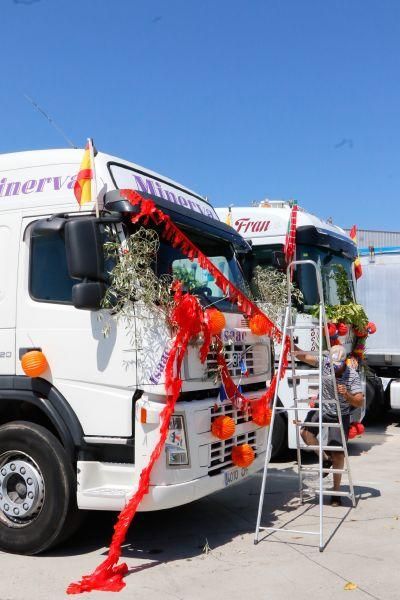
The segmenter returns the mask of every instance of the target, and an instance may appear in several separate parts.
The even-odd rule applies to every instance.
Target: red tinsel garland
[[[182,383],[180,376],[182,362],[190,340],[197,337],[199,333],[203,332],[204,340],[201,350],[201,361],[205,361],[211,339],[209,328],[209,322],[197,298],[189,294],[183,294],[181,285],[175,284],[175,305],[171,313],[170,318],[172,323],[178,325],[178,329],[171,352],[166,365],[166,379],[167,403],[160,415],[160,437],[150,457],[148,465],[142,470],[139,480],[138,489],[121,512],[114,527],[114,531],[107,558],[96,569],[93,573],[82,577],[81,581],[70,584],[67,590],[67,594],[75,594],[94,590],[109,591],[120,591],[125,585],[123,578],[128,571],[127,563],[117,564],[121,555],[121,546],[125,539],[127,532],[142,499],[149,490],[151,470],[161,453],[167,437],[170,420],[174,410],[175,404],[180,394]]]
[[[177,333],[166,366],[166,384],[167,400],[166,405],[160,415],[160,437],[150,457],[148,465],[141,471],[138,488],[118,517],[107,557],[92,574],[83,577],[79,582],[70,584],[67,590],[67,594],[75,594],[94,590],[109,591],[120,591],[125,585],[123,578],[128,571],[127,563],[117,564],[121,555],[121,546],[140,503],[149,490],[151,470],[161,453],[167,437],[170,420],[181,391],[182,383],[180,376],[181,365],[190,340],[202,333],[204,341],[200,350],[201,362],[205,362],[211,341],[210,318],[202,308],[198,299],[190,294],[182,292],[182,285],[178,283],[174,286],[175,296],[175,305],[169,317],[172,325],[177,327]],[[121,190],[121,195],[129,200],[132,205],[139,205],[140,211],[130,219],[134,223],[142,219],[147,223],[151,220],[158,225],[162,224],[164,237],[173,247],[178,248],[190,259],[197,259],[200,266],[211,274],[219,288],[227,295],[232,303],[236,303],[242,312],[250,317],[259,314],[267,320],[269,327],[268,334],[279,342],[283,340],[281,332],[267,316],[223,275],[215,266],[172,221],[170,217],[157,208],[152,200],[146,199],[133,190]],[[230,400],[234,403],[240,402],[245,406],[248,401],[241,393],[231,378],[223,354],[219,350],[218,359],[222,380]],[[277,384],[277,375],[275,374],[266,393],[256,403],[271,403]],[[287,338],[282,346],[283,360],[282,378],[287,366],[289,345]],[[223,344],[219,338],[218,344]]]

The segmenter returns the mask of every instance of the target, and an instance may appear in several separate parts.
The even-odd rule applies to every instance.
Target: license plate
[[[248,474],[248,469],[246,468],[234,468],[224,473],[224,481],[225,487],[226,487],[244,479]]]

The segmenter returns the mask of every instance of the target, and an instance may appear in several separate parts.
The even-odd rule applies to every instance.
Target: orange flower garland
[[[214,436],[222,440],[228,439],[232,437],[235,431],[235,425],[234,420],[230,417],[225,415],[220,415],[212,422],[211,431]]]
[[[246,467],[250,466],[253,462],[255,458],[255,454],[253,448],[248,444],[241,444],[243,445],[233,447],[231,457],[232,457],[232,461],[236,466],[241,467]]]

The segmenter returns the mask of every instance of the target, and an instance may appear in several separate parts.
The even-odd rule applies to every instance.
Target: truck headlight
[[[172,415],[169,427],[166,443],[165,445],[167,458],[167,466],[180,466],[189,465],[189,455],[186,441],[185,424],[184,415]]]

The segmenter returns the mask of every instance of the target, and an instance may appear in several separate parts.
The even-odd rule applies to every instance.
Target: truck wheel
[[[382,418],[385,411],[385,401],[384,392],[381,380],[376,374],[367,375],[366,386],[366,414],[364,419],[366,423],[372,423]]]
[[[282,415],[276,412],[275,417],[274,426],[272,434],[272,449],[271,458],[276,458],[285,452],[287,448],[287,425],[286,421]]]
[[[0,426],[0,549],[7,552],[31,555],[40,553],[54,545],[60,539],[67,517],[71,516],[70,505],[74,506],[74,492],[75,476],[70,462],[64,449],[56,437],[44,427],[29,422],[17,421]]]

